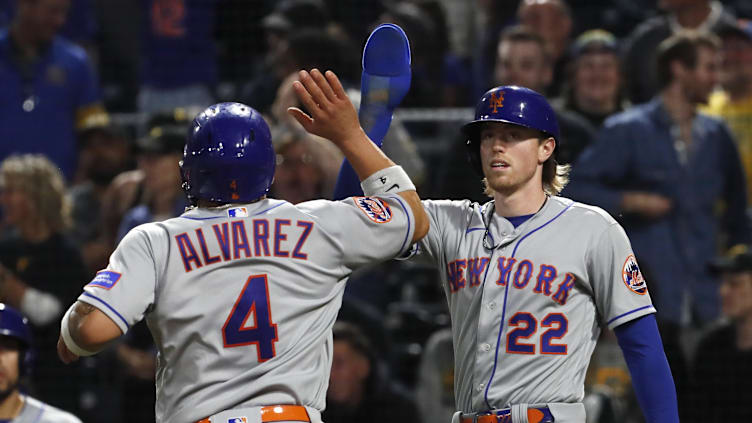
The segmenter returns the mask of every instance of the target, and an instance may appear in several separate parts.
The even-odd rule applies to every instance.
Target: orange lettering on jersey
[[[313,222],[305,221],[297,221],[297,226],[303,228],[303,232],[299,238],[293,250],[292,257],[298,259],[307,260],[307,254],[302,252],[301,251],[305,243],[313,228],[314,224]]]
[[[512,267],[515,263],[516,259],[512,258],[508,259],[508,261],[506,257],[499,257],[497,264],[499,272],[499,277],[495,284],[505,286],[509,278],[510,271]]]
[[[191,263],[195,264],[196,268],[202,267],[202,264],[192,243],[186,232],[175,237],[183,262],[186,272],[193,270]]]
[[[221,223],[221,233],[220,230],[220,226],[216,224],[212,226],[224,261],[227,261],[231,259],[230,252],[230,246],[229,231],[228,222]]]
[[[290,226],[291,221],[288,219],[275,219],[275,225],[274,248],[274,257],[289,257],[289,251],[281,250],[281,243],[287,239],[287,234],[282,232],[282,226]]]
[[[242,250],[246,258],[251,256],[250,246],[248,240],[245,227],[244,225],[244,221],[238,220],[230,223],[232,229],[233,249],[233,258],[237,260],[240,256],[240,251]]]
[[[211,256],[208,250],[208,248],[201,228],[198,229],[196,229],[196,233],[202,253],[205,264],[212,264],[220,261],[220,256]]]
[[[478,286],[481,282],[480,277],[486,268],[487,264],[489,263],[490,259],[486,257],[480,258],[471,258],[467,260],[468,270],[468,278],[469,286]]]
[[[535,263],[528,259],[508,258],[503,256],[498,258],[497,265],[498,278],[495,285],[504,286],[511,280],[513,286],[517,289],[524,289],[529,286],[531,280],[536,280],[532,292],[550,297],[554,301],[561,305],[565,305],[571,290],[575,287],[576,278],[572,273],[566,273],[556,289],[556,293],[552,297],[552,285],[559,275],[558,271],[555,266],[546,264],[537,265],[538,271],[534,276]],[[474,287],[482,284],[490,259],[486,257],[476,257],[464,259],[457,259],[448,263],[446,273],[448,286],[451,293],[455,293],[466,287]]]
[[[518,266],[515,274],[513,283],[514,287],[518,289],[522,289],[528,284],[532,274],[532,270],[533,264],[528,260],[522,260]]]
[[[489,107],[491,107],[493,113],[497,113],[497,108],[502,108],[503,106],[504,92],[502,91],[498,91],[498,97],[495,92],[491,94],[490,104]]]
[[[561,305],[563,305],[566,303],[570,290],[574,287],[576,279],[575,276],[570,273],[567,273],[565,279],[559,285],[557,291],[552,298]]]
[[[553,266],[542,264],[540,267],[535,288],[532,290],[537,293],[542,293],[547,296],[551,296],[551,287],[552,281],[557,277],[557,269]]]
[[[254,251],[256,256],[270,256],[269,239],[269,225],[267,219],[253,219],[254,235]]]

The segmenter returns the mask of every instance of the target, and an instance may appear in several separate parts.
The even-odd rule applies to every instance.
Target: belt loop
[[[511,406],[511,411],[512,423],[528,423],[528,414],[527,416],[528,405],[526,402],[521,404],[516,404]]]

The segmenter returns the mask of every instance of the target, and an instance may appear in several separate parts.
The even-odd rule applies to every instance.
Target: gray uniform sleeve
[[[604,323],[611,329],[644,315],[657,312],[652,304],[647,288],[646,282],[641,273],[627,236],[622,227],[617,223],[611,223],[599,236],[588,254],[587,264],[597,309]]]
[[[415,219],[412,211],[406,201],[398,195],[386,195],[382,196],[352,197],[335,202],[318,200],[299,204],[299,208],[319,218],[316,224],[323,228],[331,242],[342,255],[344,265],[351,269],[373,262],[391,259],[403,253],[409,249],[415,228]]]
[[[430,227],[426,236],[419,242],[413,245],[406,255],[404,255],[399,259],[409,259],[428,264],[440,263],[447,247],[457,248],[465,231],[458,231],[457,228],[465,228],[471,219],[474,205],[466,200],[461,201],[445,200],[422,200],[423,207],[429,218]]]
[[[109,263],[106,269],[97,273],[94,279],[84,287],[84,291],[77,300],[93,305],[110,317],[120,328],[125,333],[134,324],[142,319],[146,311],[154,302],[157,277],[155,258],[155,252],[146,231],[142,230],[143,226],[132,230],[125,236],[111,256]]]

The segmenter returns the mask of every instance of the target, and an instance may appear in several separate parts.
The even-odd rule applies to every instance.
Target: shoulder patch
[[[353,197],[353,200],[358,207],[373,221],[377,223],[386,223],[392,220],[392,213],[388,204],[381,199],[376,197]]]
[[[121,278],[122,274],[117,272],[103,270],[98,272],[93,279],[88,285],[89,286],[98,287],[103,288],[108,290],[112,288],[118,281]]]
[[[634,255],[630,254],[625,261],[623,266],[622,273],[623,283],[633,292],[640,295],[645,295],[647,292],[647,287],[646,282],[640,270]]]

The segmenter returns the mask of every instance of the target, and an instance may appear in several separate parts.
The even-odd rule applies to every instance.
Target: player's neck
[[[23,397],[19,393],[18,389],[14,389],[14,391],[7,396],[0,404],[0,419],[9,420],[15,418],[20,412],[24,402]]]
[[[527,215],[536,213],[542,206],[547,198],[541,186],[529,189],[519,190],[511,194],[507,194],[496,192],[494,193],[495,207],[495,213],[503,217],[510,217]]]

